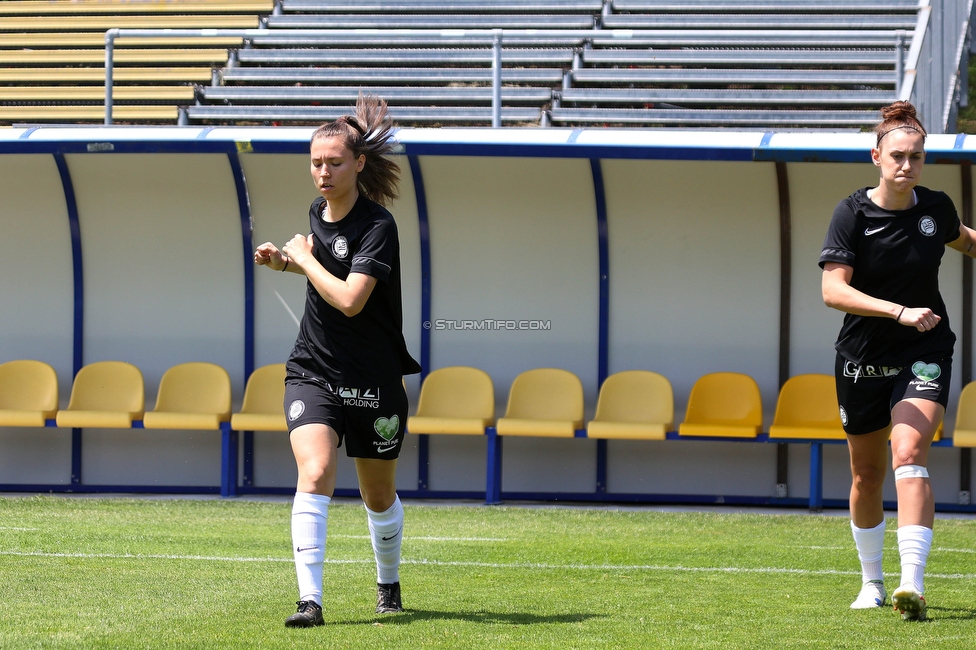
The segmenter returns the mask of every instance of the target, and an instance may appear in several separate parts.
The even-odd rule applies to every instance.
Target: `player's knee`
[[[886,468],[883,466],[879,467],[872,465],[861,466],[855,467],[853,471],[853,481],[856,488],[861,492],[875,492],[879,491],[883,488],[886,472]]]
[[[330,494],[335,482],[335,472],[331,468],[314,463],[306,463],[301,466],[299,473],[299,484],[305,486],[308,492],[319,494]]]
[[[914,447],[892,446],[891,459],[892,468],[896,468],[904,466],[925,466],[925,455],[923,451]]]
[[[894,473],[896,481],[911,478],[929,478],[929,474],[925,466],[911,464],[913,465],[902,465],[895,468]]]

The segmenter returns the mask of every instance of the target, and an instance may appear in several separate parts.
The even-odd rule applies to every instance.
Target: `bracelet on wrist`
[[[290,259],[287,257],[283,256],[284,261],[285,259],[285,264],[281,270],[281,272],[282,272],[286,271],[289,265]]]
[[[896,323],[898,323],[906,308],[907,307],[903,306],[896,317]]]

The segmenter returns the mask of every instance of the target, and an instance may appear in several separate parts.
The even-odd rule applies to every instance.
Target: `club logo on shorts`
[[[380,417],[374,421],[374,429],[378,435],[387,441],[391,441],[395,437],[399,430],[399,417],[395,414],[390,418]]]
[[[345,237],[340,235],[333,239],[332,244],[332,251],[334,256],[338,259],[345,259],[348,255],[349,251],[348,242]]]
[[[305,408],[305,404],[300,400],[294,400],[289,407],[288,416],[290,421],[294,421],[303,414]]]
[[[921,360],[913,364],[911,369],[914,375],[920,380],[928,382],[935,381],[941,374],[941,369],[939,365],[935,363],[931,363],[927,364]]]
[[[920,220],[918,226],[921,233],[926,236],[932,236],[936,234],[937,228],[936,224],[933,218],[929,216],[923,216]]]
[[[848,415],[844,407],[840,405],[839,411],[840,417],[842,424],[846,427],[848,423]]]

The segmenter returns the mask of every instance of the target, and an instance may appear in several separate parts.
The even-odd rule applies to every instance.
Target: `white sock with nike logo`
[[[399,581],[399,569],[401,550],[404,513],[401,503],[397,495],[392,506],[384,512],[378,513],[366,508],[369,529],[377,567],[377,583],[384,584],[391,584]]]
[[[322,582],[327,530],[328,506],[331,500],[329,496],[300,492],[296,492],[292,509],[291,526],[294,556],[300,597],[300,601],[314,601],[321,606],[322,600]]]

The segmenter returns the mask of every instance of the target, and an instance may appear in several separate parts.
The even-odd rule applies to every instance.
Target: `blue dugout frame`
[[[420,156],[552,157],[589,159],[593,179],[599,251],[599,329],[598,380],[601,386],[608,373],[609,259],[606,206],[600,160],[607,159],[700,160],[778,162],[868,162],[873,134],[835,133],[720,132],[628,129],[445,129],[402,129],[396,133],[413,174],[420,227],[422,321],[431,318],[431,287],[429,230]],[[306,153],[312,128],[165,127],[124,127],[34,126],[0,131],[0,154],[32,153],[53,155],[61,177],[71,233],[74,297],[73,374],[83,366],[84,287],[79,217],[66,154],[110,155],[114,153],[221,153],[227,155],[238,196],[244,257],[245,303],[244,381],[254,369],[254,282],[250,208],[240,155],[271,153]],[[87,486],[82,483],[81,453],[82,431],[72,431],[72,473],[70,485],[40,486],[0,485],[0,489],[100,492],[125,491],[191,493],[219,492],[225,496],[247,493],[291,493],[291,489],[261,488],[253,485],[253,432],[243,432],[243,485],[238,486],[238,432],[223,430],[221,487]],[[568,494],[505,493],[510,498],[578,500],[802,505],[803,500],[758,497],[608,494],[606,440],[597,443],[596,493]],[[926,148],[929,164],[971,164],[976,158],[976,135],[929,135]],[[481,498],[480,492],[435,493],[429,490],[429,449],[426,435],[419,438],[418,490],[404,492],[405,496]],[[494,483],[500,499],[501,440],[489,433],[498,442],[488,448],[488,495]],[[823,467],[819,443],[811,443],[811,507],[824,505],[813,469]],[[422,379],[430,370],[430,333],[421,326]],[[976,512],[976,506],[951,506],[947,508]]]

